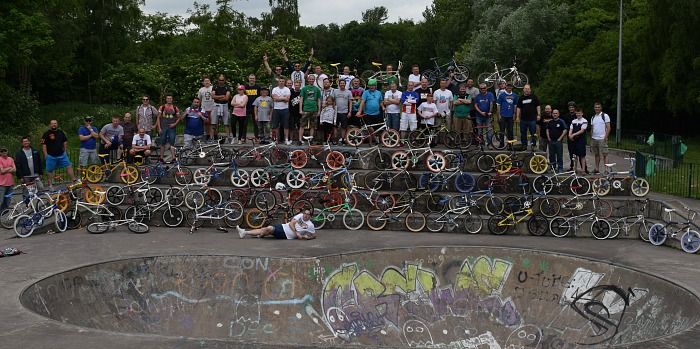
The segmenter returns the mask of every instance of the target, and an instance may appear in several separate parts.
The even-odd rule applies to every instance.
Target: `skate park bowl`
[[[490,348],[605,348],[616,345],[633,347],[690,329],[700,320],[700,301],[693,293],[679,285],[638,270],[569,255],[533,250],[483,247],[424,247],[379,250],[306,258],[279,258],[200,255],[155,256],[104,262],[65,271],[45,278],[27,287],[20,296],[23,306],[35,313],[63,323],[104,331],[142,335],[194,338],[203,342],[225,342],[234,347],[293,347]]]

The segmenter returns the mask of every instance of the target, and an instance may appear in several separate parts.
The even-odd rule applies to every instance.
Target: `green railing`
[[[620,142],[615,144],[614,148],[637,151],[654,156],[667,158],[673,160],[673,165],[676,166],[681,164],[683,157],[680,153],[681,141],[681,137],[677,135],[672,135],[647,131],[629,130],[621,130],[621,138]],[[653,142],[650,142],[650,138],[653,134]]]

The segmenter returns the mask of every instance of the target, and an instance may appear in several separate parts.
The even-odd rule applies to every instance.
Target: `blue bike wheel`
[[[430,173],[423,173],[419,178],[419,187],[427,189],[433,192],[437,190],[441,183],[441,179],[438,174]]]
[[[666,231],[665,230],[665,226],[657,223],[652,226],[649,231],[649,241],[654,245],[660,245],[664,243],[667,237]]]
[[[455,188],[459,191],[464,193],[472,191],[474,187],[475,183],[475,179],[470,174],[466,173],[462,173],[456,177],[455,180]]]

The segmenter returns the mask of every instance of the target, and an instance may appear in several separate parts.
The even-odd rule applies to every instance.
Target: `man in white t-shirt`
[[[416,64],[415,63],[412,67],[412,73],[409,75],[408,80],[410,82],[414,82],[414,84],[419,84],[421,80],[421,76],[419,66]]]
[[[323,89],[323,81],[329,77],[324,73],[322,73],[321,66],[317,64],[314,68],[314,73],[308,74],[309,75],[314,77],[314,85],[320,89]]]
[[[146,159],[151,156],[151,140],[150,135],[146,134],[145,129],[140,128],[137,135],[134,135],[131,148],[129,152],[132,158],[136,155],[139,155]]]
[[[402,92],[397,90],[397,85],[395,81],[390,84],[390,89],[385,92],[383,104],[384,103],[385,108],[386,118],[387,127],[394,130],[399,131],[400,129],[401,109],[400,104],[401,100]]]
[[[198,98],[200,99],[202,108],[206,113],[207,115],[211,115],[215,102],[212,96],[212,87],[210,79],[208,76],[205,76],[203,80],[203,87],[200,88],[198,92]],[[209,140],[210,130],[210,123],[206,121],[205,126],[205,134],[206,136],[205,140]]]
[[[278,224],[248,231],[239,227],[237,227],[240,239],[248,235],[261,238],[270,235],[277,239],[301,239],[310,240],[316,238],[315,228],[313,223],[311,220],[311,210],[307,208],[302,212],[293,217],[290,223]]]
[[[593,174],[597,174],[600,173],[599,166],[602,154],[604,164],[608,162],[608,150],[607,141],[611,128],[609,115],[602,111],[602,103],[596,102],[594,106],[595,115],[591,118],[590,125],[592,129],[591,132],[591,136],[592,140],[590,145],[591,151],[594,155],[595,167]]]
[[[440,82],[440,88],[433,93],[433,98],[434,102],[437,106],[439,118],[438,116],[435,126],[441,126],[439,121],[444,119],[447,128],[451,130],[452,128],[451,116],[452,104],[454,98],[452,93],[447,87],[447,79],[442,79]]]
[[[271,95],[273,100],[272,125],[272,129],[278,129],[277,139],[284,133],[285,143],[287,145],[291,145],[291,141],[289,135],[289,100],[292,92],[286,86],[286,79],[282,78],[278,78],[278,87],[273,88]]]

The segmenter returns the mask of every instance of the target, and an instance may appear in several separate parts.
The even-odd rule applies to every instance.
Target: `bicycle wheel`
[[[101,204],[105,201],[106,193],[102,186],[96,185],[91,185],[84,190],[84,197],[86,201],[91,204]]]
[[[477,80],[479,85],[483,83],[484,84],[489,88],[493,87],[493,86],[497,79],[496,78],[496,74],[492,73],[485,72],[478,75]]]
[[[464,82],[469,78],[470,74],[469,68],[464,65],[460,64],[456,64],[454,67],[454,73],[453,78],[458,82]]]
[[[596,178],[592,183],[592,189],[600,196],[604,196],[608,194],[610,192],[611,188],[611,181],[610,181],[605,178]]]
[[[17,215],[13,214],[15,207],[11,208],[7,208],[3,210],[0,214],[0,223],[4,228],[8,229],[12,229],[13,227],[14,221]],[[20,203],[14,205],[19,208]]]
[[[165,195],[170,205],[175,207],[179,207],[183,204],[186,193],[185,189],[177,187],[171,187],[166,190]]]
[[[231,227],[235,227],[240,221],[243,216],[244,210],[242,206],[239,202],[229,201],[224,206],[224,221],[227,226]]]
[[[519,197],[514,195],[510,195],[503,199],[503,212],[507,214],[518,212],[522,210],[523,206],[521,201],[521,197]]]
[[[124,211],[124,215],[125,219],[134,220],[138,222],[142,222],[147,216],[148,213],[146,211],[149,209],[145,206],[130,206]],[[105,221],[104,219],[103,222]]]
[[[550,221],[549,225],[549,229],[551,234],[556,237],[565,237],[569,232],[571,228],[571,224],[569,220],[561,217],[556,217]]]
[[[504,173],[508,171],[512,168],[512,161],[510,156],[505,154],[499,154],[495,156],[494,160],[496,171],[500,173]]]
[[[364,139],[368,137],[368,131],[355,127],[351,127],[348,131],[346,135],[346,142],[351,146],[357,147],[363,143]]]
[[[158,170],[153,166],[149,165],[140,168],[140,174],[142,179],[150,184],[154,184],[159,178]]]
[[[199,158],[198,153],[194,151],[196,150],[191,149],[188,149],[181,151],[177,159],[180,164],[187,166],[194,164],[196,159]]]
[[[590,228],[591,230],[591,234],[597,239],[601,240],[606,239],[610,236],[611,232],[611,225],[607,220],[603,219],[597,219],[592,223]]]
[[[304,150],[295,150],[291,153],[290,157],[290,161],[291,165],[295,168],[300,169],[306,166],[308,160],[308,156]]]
[[[529,80],[526,74],[519,72],[518,73],[513,75],[512,80],[513,86],[520,89],[524,88],[524,86],[528,84]]]
[[[401,169],[406,169],[408,168],[410,164],[410,160],[408,154],[404,151],[396,151],[391,155],[391,159],[390,163],[392,169],[400,170]]]
[[[368,171],[363,178],[364,186],[371,189],[379,190],[383,187],[386,180],[382,172],[378,171]]]
[[[99,210],[98,209],[98,214],[102,221],[105,222],[120,220],[122,216],[122,213],[118,206],[102,206],[104,207]],[[103,210],[107,212],[103,213]]]
[[[571,180],[570,187],[570,191],[575,195],[579,196],[587,194],[591,189],[591,183],[587,178],[583,177],[577,177]]]
[[[244,146],[238,148],[238,152],[233,160],[236,165],[240,167],[244,167],[249,165],[256,158],[256,154],[250,147]]]
[[[491,143],[490,143],[493,148],[497,150],[502,150],[506,148],[508,143],[507,142],[507,138],[505,133],[501,131],[499,131],[494,133],[491,139]]]
[[[504,204],[503,205],[503,200],[498,196],[494,196],[488,197],[489,196],[485,197],[484,207],[489,214],[492,215],[500,214],[503,210]]]
[[[487,154],[483,154],[478,157],[477,162],[477,167],[480,172],[485,173],[492,172],[495,167],[495,160],[492,155]]]
[[[138,222],[133,222],[127,223],[128,229],[134,233],[141,234],[146,233],[150,230],[149,226],[143,223]]]
[[[481,218],[477,215],[470,214],[466,216],[465,216],[463,220],[465,231],[471,234],[476,234],[480,232],[483,226],[483,222]]]
[[[33,232],[36,227],[35,221],[31,216],[27,215],[20,215],[16,217],[16,218],[13,224],[14,230],[17,236],[21,238],[29,237]]]
[[[221,192],[217,189],[212,187],[208,187],[208,188],[202,191],[202,192],[204,199],[204,204],[213,207],[215,207],[221,204],[223,200],[223,196]]]
[[[556,198],[550,197],[545,197],[540,203],[539,208],[539,212],[544,216],[548,218],[553,218],[558,215],[561,209],[561,204]]]
[[[197,228],[201,227],[204,223],[203,219],[198,219],[197,216],[197,212],[194,210],[189,210],[191,211],[187,211],[185,218],[188,226]]]
[[[408,142],[411,146],[412,147],[416,148],[420,148],[425,146],[428,140],[421,130],[415,130],[410,132],[408,138]]]
[[[383,211],[377,210],[372,210],[367,214],[366,219],[367,226],[372,230],[377,231],[382,229],[386,226],[387,222],[387,217]]]
[[[230,179],[232,185],[237,188],[243,188],[248,186],[249,184],[250,175],[249,175],[248,171],[247,171],[243,169],[235,169],[235,170],[231,172]]]
[[[193,173],[193,178],[194,184],[199,185],[205,185],[209,183],[211,179],[211,175],[208,169],[209,168],[197,168]]]
[[[480,191],[484,190],[488,190],[491,186],[491,181],[492,183],[493,177],[489,174],[482,174],[477,177],[476,182],[477,189]]]
[[[450,131],[444,133],[443,141],[446,147],[451,149],[455,149],[459,147],[468,148],[470,144],[464,143],[470,140],[464,138],[468,138],[469,133],[463,132],[458,133],[454,131]],[[450,115],[446,117],[451,117]]]
[[[426,157],[425,162],[428,170],[434,173],[438,173],[444,170],[447,164],[447,161],[442,153],[438,152],[433,152],[435,153],[430,154]]]
[[[343,199],[342,197],[339,193],[335,192],[332,192],[325,194],[322,200],[321,200],[323,207],[327,209],[332,212],[336,212],[337,211],[342,207],[339,206],[343,203]]]
[[[376,199],[372,203],[374,208],[378,209],[382,211],[386,211],[394,208],[395,204],[395,198],[393,194],[389,193],[379,193]]]
[[[475,181],[474,177],[467,173],[460,173],[455,179],[454,184],[456,189],[460,192],[464,193],[471,192],[475,185]]]
[[[646,221],[640,222],[637,232],[639,237],[639,238],[646,242],[649,242],[649,232],[651,228],[651,223],[645,220]]]
[[[251,186],[257,188],[261,188],[266,187],[270,185],[270,173],[266,171],[262,168],[257,168],[250,173],[250,178],[249,182]]]
[[[85,180],[91,183],[97,183],[101,181],[103,177],[104,173],[104,172],[101,166],[92,164],[94,165],[87,166],[89,167],[83,171],[83,175],[85,179]]]
[[[547,162],[546,158],[542,155],[537,154],[531,157],[529,163],[530,169],[533,173],[537,174],[541,174],[545,172],[547,169]]]
[[[449,199],[445,199],[442,195],[438,194],[432,194],[427,196],[426,202],[426,206],[427,212],[442,212],[447,204],[449,203]]]
[[[433,70],[425,70],[421,75],[423,76],[422,77],[428,80],[428,86],[432,86],[436,83],[437,79],[436,74]]]
[[[553,186],[552,179],[547,176],[543,175],[539,175],[534,179],[532,184],[533,190],[537,193],[541,193],[548,194],[551,190]]]
[[[345,161],[344,155],[340,152],[336,151],[330,151],[327,155],[325,160],[327,165],[332,169],[339,169],[343,167],[344,167]]]
[[[262,211],[276,206],[278,204],[276,196],[270,191],[261,191],[254,196],[253,201],[255,207]]]
[[[426,228],[431,232],[440,232],[443,228],[445,223],[442,221],[438,221],[438,219],[441,215],[437,213],[431,213],[427,215],[426,220]]]
[[[313,205],[309,200],[303,199],[301,199],[294,202],[290,210],[291,210],[291,215],[296,215],[300,213],[304,210],[309,209],[313,216],[314,209]]]
[[[593,204],[594,204],[595,208],[595,213],[598,218],[609,218],[612,214],[612,207],[610,203],[606,200],[597,199]]]
[[[132,184],[136,182],[139,178],[139,172],[137,168],[135,166],[131,165],[124,165],[122,169],[121,168],[120,177],[121,181],[126,184]]]
[[[105,223],[95,222],[87,226],[87,231],[93,234],[101,234],[105,232],[110,228],[109,224]]]
[[[667,237],[666,228],[663,224],[659,223],[652,225],[648,232],[649,242],[655,245],[662,245],[665,241]]]
[[[190,191],[185,195],[185,199],[184,202],[186,206],[187,207],[191,210],[201,209],[204,205],[204,195],[202,192],[198,191]]]
[[[277,165],[284,164],[289,162],[289,156],[287,152],[281,149],[277,148],[273,148],[273,149],[270,154],[270,160],[273,165]]]
[[[535,214],[529,219],[527,223],[528,232],[532,235],[537,236],[541,236],[545,235],[548,229],[548,225],[549,225],[547,220],[544,216]]]
[[[390,168],[391,166],[391,159],[390,155],[380,150],[375,154],[374,159],[374,165],[376,169],[381,170],[385,170]]]
[[[245,217],[245,221],[249,228],[253,229],[257,229],[262,227],[265,223],[267,219],[266,213],[256,208],[252,208],[247,212]]]
[[[346,211],[343,216],[343,223],[346,228],[350,230],[358,230],[363,227],[364,221],[364,217],[363,213],[359,210],[353,208],[353,209]]]
[[[419,232],[425,227],[426,223],[426,219],[423,213],[414,211],[414,212],[409,213],[406,217],[405,221],[405,225],[408,230],[412,232]]]
[[[150,187],[146,193],[146,202],[147,204],[152,206],[156,206],[162,202],[164,198],[164,197],[163,193],[161,189],[157,187]]]
[[[334,219],[335,218],[334,214],[328,214],[325,210],[321,210],[319,213],[314,216],[312,216],[312,221],[314,225],[315,229],[319,230],[323,228],[330,219]],[[330,215],[334,218],[329,218],[329,215]]]
[[[399,145],[400,141],[400,135],[398,131],[391,129],[387,129],[382,132],[380,136],[380,140],[382,144],[386,147],[393,148]]]
[[[421,174],[418,180],[418,184],[419,188],[428,190],[432,192],[436,191],[442,182],[441,175],[433,173],[425,173]]]
[[[57,209],[54,212],[55,219],[54,223],[57,230],[57,231],[61,232],[65,232],[67,228],[68,222],[66,214],[62,211]]]
[[[184,214],[180,208],[172,206],[169,206],[164,210],[162,215],[162,219],[165,225],[169,227],[177,227],[181,224],[184,219]]]
[[[193,175],[190,169],[186,167],[177,167],[173,169],[174,171],[174,178],[177,184],[181,185],[185,185],[191,183],[193,178]]]
[[[300,170],[295,170],[287,173],[286,178],[286,182],[289,187],[294,189],[298,189],[303,187],[306,183],[306,175]]]
[[[700,248],[700,235],[697,231],[691,230],[687,230],[689,231],[684,232],[681,238],[681,246],[684,251],[688,253],[696,253]]]
[[[82,220],[82,216],[79,210],[75,209],[73,209],[66,212],[67,224],[67,228],[72,230],[73,229],[77,229],[81,226]]]
[[[502,222],[506,217],[499,214],[491,216],[488,220],[487,225],[491,233],[497,235],[501,235],[505,234],[509,226]]]
[[[647,195],[650,189],[650,188],[649,184],[647,180],[643,178],[637,178],[632,181],[631,186],[631,192],[634,196],[639,197],[643,197]]]
[[[109,204],[114,205],[120,205],[125,200],[126,196],[126,194],[124,190],[121,186],[112,186],[107,189],[106,195],[106,199]]]

